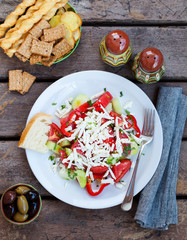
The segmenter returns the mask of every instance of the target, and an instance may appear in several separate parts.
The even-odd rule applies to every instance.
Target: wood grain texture
[[[123,212],[119,206],[111,208],[99,210],[89,210],[73,207],[57,200],[55,201],[47,200],[43,200],[43,208],[38,218],[31,224],[23,226],[18,226],[12,225],[3,219],[0,219],[1,230],[0,231],[0,239],[3,240],[31,240],[35,239],[40,240],[106,240],[138,240],[149,239],[153,240],[158,239],[166,240],[170,239],[175,240],[185,240],[187,225],[187,205],[185,200],[177,200],[179,217],[177,225],[171,225],[167,231],[160,231],[140,228],[138,224],[133,220],[137,206],[137,200],[134,201],[133,208],[130,212]]]
[[[0,194],[2,194],[6,188],[7,188],[12,185],[20,182],[25,183],[29,183],[38,189],[38,190],[41,194],[46,196],[50,196],[50,195],[40,184],[34,176],[30,168],[26,158],[25,152],[24,150],[17,147],[18,143],[17,141],[0,141],[0,167],[1,171],[0,180]],[[187,174],[186,176],[187,168],[186,162],[187,150],[187,141],[183,141],[182,144],[180,155],[179,166],[179,170],[177,190],[177,194],[179,195],[183,194],[187,194]],[[46,161],[48,161],[47,158]]]
[[[12,92],[8,91],[8,83],[0,83],[0,127],[1,125],[0,132],[0,139],[11,137],[19,137],[26,124],[26,120],[33,104],[39,96],[52,82],[35,82],[29,92],[23,96],[16,92]],[[157,96],[160,86],[169,86],[182,87],[183,93],[187,95],[187,84],[182,82],[164,83],[160,82],[160,83],[150,85],[146,85],[139,83],[136,84],[148,95],[148,97],[152,100],[155,105],[156,103]],[[185,129],[183,137],[187,137],[187,123]],[[82,93],[82,90],[79,91]],[[100,90],[98,87],[98,91]]]
[[[134,23],[144,23],[148,24],[155,23],[153,24],[171,23],[175,22],[180,23],[186,23],[187,19],[187,6],[186,1],[180,0],[177,1],[173,0],[168,1],[166,0],[148,0],[150,1],[144,0],[140,1],[136,0],[110,0],[110,4],[107,0],[100,1],[96,0],[73,0],[69,1],[82,17],[83,22],[96,23],[109,21],[115,23],[115,22],[127,23],[131,24]],[[0,21],[3,21],[10,12],[14,10],[17,5],[22,1],[20,0],[11,0],[3,1],[5,0],[0,0]]]
[[[56,79],[67,74],[79,71],[88,70],[104,70],[116,73],[130,79],[134,79],[131,69],[132,65],[132,60],[134,56],[148,46],[158,47],[162,52],[165,60],[166,70],[163,79],[173,81],[186,79],[187,74],[186,61],[187,37],[187,30],[183,27],[169,27],[163,28],[153,27],[120,27],[120,29],[126,32],[129,36],[132,42],[133,48],[133,54],[130,61],[125,66],[114,68],[102,62],[99,51],[99,44],[103,36],[115,28],[107,27],[83,27],[81,40],[79,45],[75,52],[67,59],[59,63],[54,65],[49,68],[44,66],[37,65],[31,66],[28,62],[24,63],[18,60],[16,57],[10,58],[2,52],[2,48],[0,51],[0,61],[1,65],[0,72],[0,78],[5,80],[8,76],[8,70],[15,69],[23,69],[36,76],[36,77],[44,80],[49,79]]]

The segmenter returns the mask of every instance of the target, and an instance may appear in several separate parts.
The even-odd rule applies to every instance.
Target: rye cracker
[[[22,88],[19,92],[22,94],[24,94],[29,91],[29,90],[36,78],[36,77],[24,71],[22,75],[23,75],[23,86]]]
[[[60,25],[49,29],[44,29],[43,33],[44,39],[43,37],[44,41],[45,41],[49,42],[57,40],[65,37],[65,29],[64,25]]]
[[[30,64],[33,65],[37,63],[40,63],[42,60],[42,56],[37,54],[32,54],[30,58]]]
[[[57,59],[57,57],[52,55],[51,55],[48,61],[42,61],[41,63],[45,66],[46,66],[50,67]]]
[[[51,55],[53,48],[53,43],[49,43],[42,41],[34,39],[33,39],[31,48],[31,52],[35,54],[42,55],[42,56],[49,57]]]
[[[25,62],[26,62],[28,58],[24,57],[24,56],[17,52],[16,51],[15,55],[20,61]]]
[[[32,35],[30,34],[28,34],[24,41],[18,49],[17,52],[26,58],[29,59],[31,55],[31,46],[33,39]]]
[[[50,24],[45,20],[43,18],[40,22],[35,25],[34,26],[29,32],[30,32],[30,34],[36,38],[42,37],[41,36],[43,32],[43,29],[51,28]]]
[[[12,91],[21,91],[23,86],[23,77],[22,70],[10,70],[9,73],[9,90]]]
[[[62,40],[54,46],[52,53],[58,58],[59,58],[66,54],[73,48],[68,42],[66,39],[64,39]]]

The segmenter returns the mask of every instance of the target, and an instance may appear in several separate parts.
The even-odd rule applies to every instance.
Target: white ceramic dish
[[[120,101],[123,106],[126,101],[133,101],[131,112],[136,118],[140,129],[142,129],[144,112],[144,108],[149,108],[156,109],[145,93],[137,86],[128,80],[118,75],[102,71],[84,71],[82,72],[74,73],[60,79],[48,87],[39,97],[33,106],[29,115],[28,120],[35,114],[38,112],[43,112],[54,115],[57,107],[64,104],[65,100],[72,96],[74,97],[80,93],[84,93],[91,96],[101,91],[105,88],[115,97],[119,97]],[[132,172],[132,170],[127,173],[123,180],[127,183],[121,190],[112,185],[106,187],[101,194],[95,197],[90,196],[85,189],[81,189],[79,185],[76,181],[68,181],[61,178],[58,174],[53,172],[51,168],[51,161],[47,160],[51,153],[45,154],[41,154],[30,150],[26,150],[26,153],[29,164],[34,174],[43,187],[53,195],[63,201],[74,206],[91,209],[100,209],[114,206],[120,204],[123,199],[129,183]],[[163,140],[162,129],[159,117],[156,111],[155,126],[155,133],[153,141],[145,149],[144,154],[141,158],[137,174],[135,186],[134,195],[141,191],[149,181],[155,172],[159,162],[162,150]],[[54,122],[59,123],[58,119],[54,117]],[[120,91],[123,91],[123,97],[120,97]],[[57,103],[57,105],[52,105],[52,103]],[[132,159],[135,160],[136,156]]]

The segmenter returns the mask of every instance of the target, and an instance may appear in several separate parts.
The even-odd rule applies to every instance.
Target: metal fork
[[[140,146],[139,154],[138,155],[134,169],[130,183],[125,197],[121,205],[122,210],[127,211],[131,209],[133,200],[134,187],[135,183],[136,175],[140,157],[145,146],[146,145],[152,141],[154,132],[154,127],[155,111],[150,109],[146,109],[145,111],[144,120],[141,138],[142,138],[142,140]]]

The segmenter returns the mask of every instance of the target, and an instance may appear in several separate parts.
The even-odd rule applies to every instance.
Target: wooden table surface
[[[177,188],[178,224],[170,226],[168,231],[159,231],[141,228],[133,221],[138,202],[138,196],[135,197],[133,208],[130,212],[122,212],[119,206],[101,210],[87,210],[71,206],[56,199],[43,188],[34,176],[28,164],[24,150],[18,149],[17,145],[21,133],[25,125],[27,117],[32,106],[40,94],[52,83],[59,78],[75,72],[92,69],[113,72],[129,79],[143,90],[155,104],[160,86],[177,86],[183,88],[183,93],[187,95],[187,70],[186,66],[187,34],[186,28],[187,24],[187,0],[144,0],[140,1],[136,0],[71,0],[70,2],[77,10],[83,20],[82,36],[79,46],[70,58],[49,68],[37,65],[33,66],[19,61],[14,57],[9,59],[0,49],[0,170],[0,195],[7,187],[19,182],[29,183],[36,187],[42,195],[43,207],[40,215],[36,221],[26,226],[13,226],[0,217],[0,240],[18,239],[29,240],[41,239],[52,240],[67,240],[71,239],[82,240],[91,240],[110,239],[114,240],[129,239],[187,239],[187,166],[186,162],[187,150],[187,125],[185,129],[181,147]],[[166,67],[166,72],[160,83],[149,85],[144,85],[137,82],[134,78],[131,71],[132,60],[122,68],[113,68],[102,63],[98,48],[101,38],[110,31],[115,29],[124,30],[130,37],[134,48],[133,56],[140,51],[149,46],[158,47],[164,55]],[[18,93],[8,91],[8,70],[23,69],[36,76],[36,81],[29,92],[23,96]],[[5,18],[22,0],[0,0],[0,21],[3,22]]]

